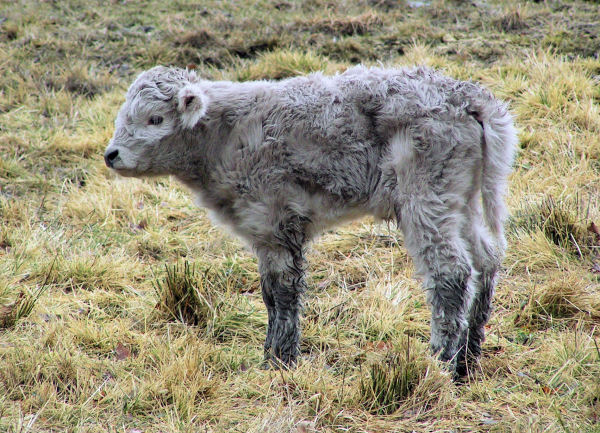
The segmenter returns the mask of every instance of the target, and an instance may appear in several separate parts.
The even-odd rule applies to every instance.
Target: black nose
[[[115,160],[118,155],[118,150],[114,150],[110,152],[105,154],[104,157],[105,162],[108,167],[112,168],[114,160]]]

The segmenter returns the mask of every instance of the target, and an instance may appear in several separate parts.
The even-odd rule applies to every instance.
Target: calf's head
[[[124,102],[115,121],[115,130],[104,155],[106,165],[124,176],[136,176],[169,174],[169,164],[181,156],[181,138],[186,130],[193,129],[206,112],[209,101],[200,81],[194,72],[181,69],[163,67],[159,66],[142,73],[129,88]]]

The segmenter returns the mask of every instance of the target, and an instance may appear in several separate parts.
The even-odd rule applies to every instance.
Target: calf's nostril
[[[118,150],[113,150],[112,152],[106,153],[104,157],[106,165],[109,167],[112,167],[114,161],[118,155]]]

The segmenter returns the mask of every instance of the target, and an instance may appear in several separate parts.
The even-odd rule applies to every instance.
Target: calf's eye
[[[149,118],[148,123],[150,125],[160,125],[163,121],[163,117],[156,115],[154,115]]]

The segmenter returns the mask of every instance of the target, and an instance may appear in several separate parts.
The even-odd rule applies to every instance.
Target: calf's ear
[[[183,127],[187,129],[192,129],[207,111],[208,98],[198,83],[188,83],[178,92],[178,103],[177,108],[181,116]]]

